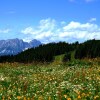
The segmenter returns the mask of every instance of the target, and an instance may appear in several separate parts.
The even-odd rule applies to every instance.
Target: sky
[[[32,39],[36,39],[41,41],[42,43],[57,42],[62,41],[71,42],[80,41],[78,42],[83,42],[90,39],[100,39],[100,9],[99,11],[100,4],[100,0],[0,0],[0,40],[3,40],[17,38],[22,39],[25,41],[31,41]]]

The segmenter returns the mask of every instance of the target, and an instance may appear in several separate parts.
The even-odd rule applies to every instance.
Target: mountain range
[[[29,42],[25,42],[21,39],[15,38],[17,39],[0,40],[0,56],[7,55],[15,55],[30,48],[33,48],[38,46],[42,44],[41,42],[35,39],[33,39],[33,40]]]

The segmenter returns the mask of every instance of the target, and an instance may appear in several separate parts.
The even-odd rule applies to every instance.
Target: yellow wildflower
[[[48,100],[51,100],[51,97],[49,96]]]
[[[81,97],[82,96],[78,95],[78,99],[81,99]]]
[[[71,98],[67,98],[67,100],[71,100]]]
[[[95,97],[94,95],[94,100],[100,97],[97,95]]]
[[[79,96],[80,92],[81,91],[76,90],[75,91]]]
[[[4,100],[4,98],[6,97],[2,96],[2,100]]]
[[[65,93],[64,98],[67,98],[67,95]]]
[[[43,97],[41,96],[37,99],[39,100],[43,100]]]
[[[17,99],[20,100],[21,98],[21,96],[17,96]]]
[[[23,100],[27,100],[25,96]]]
[[[30,100],[29,96],[27,99],[28,100]]]

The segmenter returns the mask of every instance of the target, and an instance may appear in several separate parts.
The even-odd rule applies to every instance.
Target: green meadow
[[[1,63],[0,66],[0,100],[100,100],[100,64],[99,60],[95,59],[96,60],[75,60],[65,63],[62,62],[62,59],[63,55],[56,57],[54,62],[47,64],[48,63],[41,64],[43,63],[37,64],[29,64],[9,63]]]

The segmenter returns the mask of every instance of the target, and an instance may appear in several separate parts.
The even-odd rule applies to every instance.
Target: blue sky
[[[82,42],[86,40],[95,38],[96,39],[100,39],[100,15],[99,10],[100,4],[100,0],[0,0],[0,40],[5,39],[19,38],[24,40],[25,41],[29,41],[33,39],[37,39],[44,43],[46,43],[56,41],[62,41],[71,42],[78,41]]]

